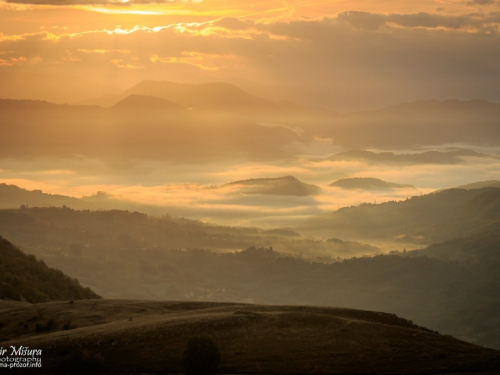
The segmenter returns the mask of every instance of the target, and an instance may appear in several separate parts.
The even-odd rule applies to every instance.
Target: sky
[[[500,102],[500,37],[500,2],[493,0],[434,0],[416,1],[402,0],[314,1],[163,0],[1,0],[0,5],[0,97],[37,99],[72,103],[102,95],[117,93],[145,79],[196,82],[211,80],[230,80],[271,99],[286,99],[345,112],[373,108],[420,99],[484,99]]]

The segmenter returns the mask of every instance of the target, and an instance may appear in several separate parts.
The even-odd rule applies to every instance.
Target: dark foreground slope
[[[88,288],[82,287],[76,279],[72,279],[59,270],[54,269],[47,267],[43,261],[39,261],[32,255],[26,255],[6,240],[0,237],[0,299],[12,300],[17,301],[42,302],[59,300],[78,299],[101,298]]]
[[[70,303],[49,303],[0,310],[0,319],[3,323],[1,346],[6,347],[23,345],[42,350],[42,368],[32,372],[94,371],[107,372],[183,372],[182,354],[189,338],[198,335],[208,335],[218,345],[222,355],[221,373],[283,373],[292,374],[307,373],[318,367],[330,373],[359,374],[365,373],[394,374],[494,373],[500,368],[500,352],[459,341],[448,336],[442,336],[391,314],[335,308],[274,306],[235,304],[180,302],[156,302],[113,300],[99,300]],[[52,318],[52,330],[37,333],[33,328],[33,316],[42,323]],[[27,328],[18,330],[25,323]]]

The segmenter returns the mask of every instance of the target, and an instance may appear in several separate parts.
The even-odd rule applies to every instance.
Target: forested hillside
[[[38,260],[32,255],[27,255],[14,246],[4,238],[0,237],[0,299],[22,300],[33,303],[61,300],[91,299],[100,297],[90,289],[82,287],[77,280],[69,277],[61,271],[47,267],[44,261]]]
[[[354,207],[346,207],[328,214],[319,215],[310,219],[304,224],[296,228],[301,233],[310,234],[354,240],[369,241],[383,241],[405,245],[412,244],[416,246],[426,245],[452,239],[459,236],[473,234],[494,223],[500,222],[500,188],[491,187],[479,189],[449,189],[428,195],[408,197],[405,201],[392,201],[380,204],[364,204]]]

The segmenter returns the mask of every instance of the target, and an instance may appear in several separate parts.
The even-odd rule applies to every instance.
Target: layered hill
[[[143,81],[127,90],[121,95],[149,95],[176,102],[187,107],[191,107],[209,109],[215,109],[228,108],[232,109],[247,108],[269,108],[273,105],[271,101],[257,97],[246,92],[233,85],[221,82],[217,82],[202,84],[188,84],[163,81]]]
[[[478,99],[468,100],[462,100],[453,99],[444,101],[434,100],[421,100],[409,103],[404,103],[388,107],[378,110],[367,111],[361,112],[376,114],[380,116],[399,116],[405,118],[415,116],[425,117],[428,116],[437,117],[441,119],[449,118],[451,116],[466,116],[470,117],[479,116],[493,117],[498,116],[500,109],[500,104]]]
[[[482,100],[471,100],[467,101],[453,100],[443,101],[429,100],[402,104],[377,110],[350,113],[339,117],[328,127],[322,128],[323,134],[332,137],[340,144],[347,148],[356,149],[364,148],[399,149],[419,145],[439,145],[453,143],[482,144],[493,144],[498,145],[500,141],[500,105]]]
[[[471,235],[458,237],[454,239],[431,245],[423,249],[410,251],[405,255],[414,257],[423,256],[449,261],[454,261],[479,262],[493,264],[500,262],[500,223],[494,223]]]
[[[266,100],[247,93],[233,85],[222,83],[213,83],[194,85],[166,82],[146,81],[131,88],[112,100],[112,108],[102,108],[96,105],[58,105],[41,101],[0,99],[0,156],[66,156],[81,155],[92,158],[147,159],[181,161],[236,158],[265,159],[283,159],[299,155],[297,145],[306,146],[317,137],[334,139],[336,144],[345,148],[360,148],[399,149],[416,145],[438,145],[457,142],[473,144],[498,144],[500,139],[500,111],[494,103],[457,102],[434,102],[424,105],[418,102],[376,111],[340,115],[312,108],[302,107],[289,103]],[[452,151],[445,153],[433,151],[417,156],[351,152],[331,157],[335,160],[355,157],[379,163],[459,163],[463,157],[483,156],[470,151]]]
[[[500,203],[500,188],[484,188],[482,189],[449,189],[439,192],[422,196],[415,196],[399,202],[392,201],[376,205],[372,204],[363,204],[359,206],[345,207],[331,213],[315,216],[297,228],[299,232],[346,239],[369,241],[382,241],[417,246],[451,239],[458,236],[472,234],[488,225],[499,221]]]
[[[225,186],[229,186],[240,187],[242,193],[247,194],[261,194],[278,195],[301,196],[317,195],[321,193],[321,189],[315,185],[305,183],[292,176],[283,176],[285,177],[271,178],[261,178],[237,181],[222,185]]]
[[[406,251],[382,256],[353,258],[353,256],[381,253],[377,248],[334,238],[324,241],[304,238],[291,231],[260,231],[255,228],[218,227],[180,219],[156,218],[141,214],[117,211],[97,212],[50,208],[42,209],[0,210],[0,233],[8,233],[10,239],[49,264],[80,280],[106,298],[238,302],[295,305],[319,305],[391,312],[413,320],[417,323],[461,339],[500,349],[500,327],[497,320],[499,309],[497,287],[500,282],[498,270],[498,227],[492,227],[489,233],[480,232],[463,241],[459,239],[431,246],[424,253]],[[445,247],[441,253],[432,251],[433,246]],[[318,252],[324,256],[315,257]]]
[[[113,300],[101,300],[96,302],[56,303],[0,311],[0,317],[5,323],[1,345],[5,347],[22,345],[43,350],[41,373],[73,371],[76,367],[85,372],[182,373],[184,369],[182,359],[189,337],[204,335],[210,337],[220,349],[222,360],[220,373],[250,373],[257,374],[290,373],[298,374],[323,373],[361,374],[366,373],[389,374],[428,374],[461,373],[477,374],[497,370],[500,365],[500,352],[465,343],[418,326],[392,314],[336,308],[181,302],[156,302]],[[27,322],[39,310],[41,314],[40,320],[53,319],[51,331],[36,334],[30,325],[21,333],[17,327]],[[70,329],[61,329],[64,324]]]
[[[183,106],[175,103],[171,101],[159,98],[153,96],[143,95],[130,95],[112,106],[111,109],[118,112],[122,111],[127,113],[134,112],[144,112],[142,113],[150,112],[154,113],[163,112],[175,112],[179,111],[184,108]]]
[[[243,158],[256,160],[280,158],[293,156],[284,150],[287,144],[305,141],[301,136],[282,126],[271,127],[258,124],[280,122],[268,113],[252,109],[248,117],[217,110],[209,115],[196,110],[186,109],[174,102],[150,96],[138,95],[128,95],[113,107],[104,109],[97,106],[81,105],[61,105],[37,101],[0,99],[0,157],[73,157],[78,154],[88,158],[111,159],[171,160],[184,162],[236,158]],[[296,115],[280,109],[278,115],[296,121]]]
[[[64,274],[60,271],[47,267],[45,263],[36,259],[33,255],[28,256],[2,237],[0,237],[0,299],[4,299],[30,302],[34,303],[60,300],[83,299],[94,299],[100,297],[88,288],[82,287],[76,279],[72,279]]]
[[[331,262],[333,257],[347,257],[373,254],[379,251],[377,247],[354,242],[312,240],[290,230],[280,230],[268,231],[255,228],[228,227],[206,224],[185,219],[177,219],[166,216],[156,217],[135,212],[117,211],[77,211],[67,208],[24,208],[13,210],[0,210],[0,234],[26,251],[43,259],[49,265],[57,268],[78,279],[100,294],[110,298],[136,298],[159,299],[182,296],[182,290],[199,290],[197,271],[183,265],[184,261],[193,260],[192,267],[198,265],[198,258],[203,260],[203,255],[197,256],[196,249],[208,249],[218,252],[233,252],[253,246],[262,247],[272,246],[276,251],[299,255],[304,254],[311,258]],[[238,301],[247,297],[244,291],[239,291],[233,295]],[[209,282],[204,290],[218,289],[216,282]],[[174,249],[193,249],[193,253],[178,252]]]
[[[40,190],[32,190],[32,191],[20,188],[15,185],[8,185],[3,182],[0,186],[0,208],[17,208],[22,205],[29,206],[45,207],[58,206],[66,206],[78,209],[86,209],[91,208],[94,204],[83,201],[81,199],[60,195],[50,194],[44,193]]]
[[[374,178],[369,178],[356,177],[350,178],[340,179],[328,185],[329,186],[337,187],[345,189],[375,190],[384,190],[401,189],[406,188],[415,189],[414,185],[405,184],[401,184],[389,182]]]

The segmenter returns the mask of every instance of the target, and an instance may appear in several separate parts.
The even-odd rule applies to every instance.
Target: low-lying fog
[[[340,150],[328,144],[319,142],[315,155],[307,154],[293,160],[259,163],[237,160],[206,164],[176,164],[165,162],[138,160],[129,161],[117,160],[92,160],[77,156],[64,159],[0,159],[0,183],[12,184],[30,190],[39,189],[46,193],[87,198],[103,208],[109,208],[109,203],[119,200],[140,205],[127,205],[121,203],[120,208],[143,210],[159,214],[166,213],[177,216],[234,226],[258,226],[263,228],[293,226],[310,216],[335,210],[345,206],[405,199],[410,196],[425,194],[438,189],[458,186],[469,183],[500,178],[500,148],[480,148],[467,145],[446,145],[430,148],[418,147],[411,150],[391,150],[397,154],[422,152],[428,150],[449,150],[457,146],[489,155],[482,157],[460,157],[461,162],[453,164],[376,164],[361,160],[324,160]],[[274,178],[292,175],[301,182],[318,186],[321,190],[318,194],[298,195],[285,186],[279,186],[269,194],[245,184],[224,185],[232,182],[261,178]],[[412,185],[416,188],[395,188],[382,190],[350,189],[328,186],[337,180],[352,177],[370,177],[393,183]],[[157,208],[140,206],[157,206]]]

